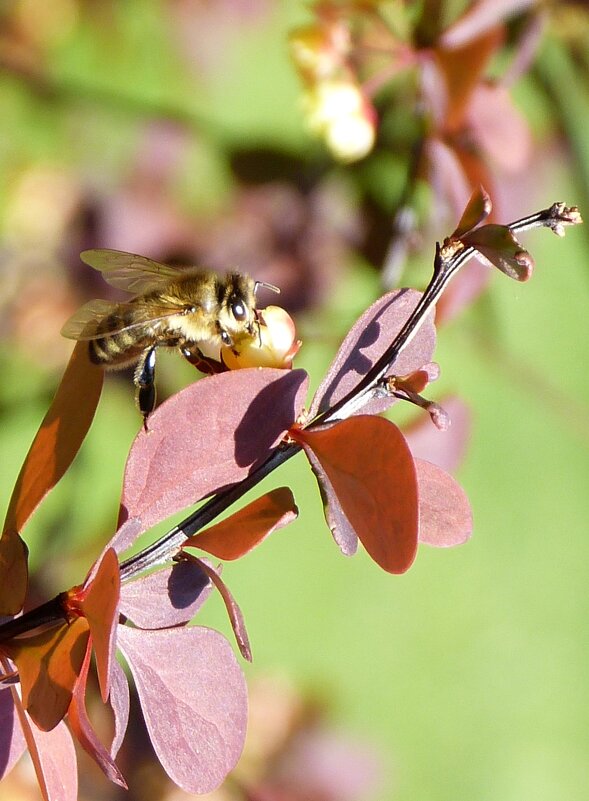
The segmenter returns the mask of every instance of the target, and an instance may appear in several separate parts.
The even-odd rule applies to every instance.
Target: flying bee
[[[175,348],[187,357],[199,354],[201,345],[231,346],[260,334],[255,304],[257,288],[263,286],[279,293],[277,288],[236,272],[221,276],[214,272],[193,268],[180,268],[158,263],[146,257],[109,249],[95,249],[82,252],[81,260],[102,273],[106,282],[114,287],[135,294],[128,302],[119,303],[96,299],[85,304],[65,323],[61,332],[64,337],[88,342],[90,361],[107,369],[119,369],[136,364],[134,379],[137,406],[145,418],[155,408],[155,356],[157,347]]]

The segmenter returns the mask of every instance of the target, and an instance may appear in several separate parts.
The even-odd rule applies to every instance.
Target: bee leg
[[[136,405],[143,416],[145,430],[148,415],[152,412],[156,404],[155,369],[155,361],[156,347],[154,346],[145,350],[140,358],[136,368],[134,377]]]

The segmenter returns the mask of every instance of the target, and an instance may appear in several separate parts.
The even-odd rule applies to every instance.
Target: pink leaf
[[[207,577],[199,565],[188,561],[183,561],[124,584],[121,589],[121,597],[120,612],[134,622],[139,628],[160,629],[187,623],[197,612],[210,594],[212,588]]]
[[[120,588],[120,576],[118,560],[114,549],[110,548],[104,552],[91,571],[80,594],[82,598],[81,603],[82,610],[89,624],[95,656],[101,695],[104,702],[108,699],[109,689],[110,668],[115,656],[115,640]]]
[[[419,541],[438,547],[450,547],[464,543],[470,538],[472,531],[472,512],[465,492],[451,476],[438,466],[416,458],[415,462],[417,474],[419,497]]]
[[[358,551],[358,537],[353,527],[345,515],[339,503],[334,489],[324,469],[312,450],[308,447],[306,454],[317,481],[323,504],[325,518],[334,540],[345,556],[352,556]]]
[[[113,760],[116,756],[124,739],[128,723],[130,704],[129,688],[127,679],[123,670],[117,661],[113,660],[111,667],[111,690],[109,700],[114,716],[115,730],[113,739],[110,749],[110,754]]]
[[[197,793],[211,792],[219,786],[238,761],[243,747],[247,720],[247,692],[244,678],[229,643],[218,632],[200,627],[146,631],[120,626],[119,631],[119,645],[128,662],[135,681],[149,734],[158,758],[171,779],[186,792]]]
[[[8,686],[0,686],[0,779],[10,772],[26,748],[26,743],[18,717],[16,713],[12,694]]]
[[[190,554],[185,554],[185,558],[197,564],[200,564],[202,568],[208,575],[210,580],[219,592],[226,608],[239,650],[244,659],[252,662],[252,653],[243,615],[239,606],[233,597],[229,589],[218,573],[204,561]]]
[[[403,427],[403,432],[414,457],[424,459],[441,467],[447,471],[453,472],[461,465],[470,437],[470,412],[465,403],[457,397],[450,397],[441,399],[440,404],[450,417],[450,427],[442,432],[433,425],[429,416],[422,413],[407,427]]]
[[[98,738],[88,717],[85,705],[85,699],[86,685],[91,651],[88,649],[80,675],[75,687],[68,712],[68,720],[73,733],[80,744],[98,765],[109,780],[122,787],[127,788],[126,782],[109,753]]]
[[[288,370],[249,368],[208,377],[191,385],[162,404],[149,418],[147,432],[141,431],[132,446],[126,466],[122,499],[121,522],[130,517],[141,518],[145,530],[169,516],[220,489],[243,479],[269,455],[270,451],[282,438],[302,410],[308,377],[302,370]]]
[[[310,412],[311,417],[327,409],[349,393],[354,388],[391,343],[418,302],[421,293],[408,289],[386,293],[363,314],[348,333],[318,390],[312,402]],[[435,346],[435,331],[432,316],[430,314],[415,337],[402,352],[391,369],[389,374],[406,375],[431,361]],[[360,410],[362,414],[375,414],[389,407],[396,400],[391,398],[374,399]]]
[[[61,721],[55,728],[48,732],[43,732],[30,722],[30,732],[33,739],[43,777],[45,788],[41,788],[45,801],[77,801],[78,789],[77,763],[75,750],[71,735],[65,723]]]

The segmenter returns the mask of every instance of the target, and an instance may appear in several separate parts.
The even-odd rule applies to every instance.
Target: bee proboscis
[[[177,348],[184,356],[197,355],[204,344],[231,346],[244,339],[254,339],[259,327],[255,305],[257,288],[262,285],[274,291],[280,291],[271,285],[255,281],[247,275],[235,271],[222,276],[214,272],[195,268],[183,268],[162,264],[145,257],[121,251],[106,249],[94,249],[82,252],[81,259],[88,265],[101,272],[107,284],[135,295],[127,302],[112,302],[96,299],[85,304],[65,323],[61,332],[64,337],[88,342],[90,360],[108,369],[118,369],[136,364],[134,380],[138,406],[145,419],[155,406],[155,354],[158,347]]]

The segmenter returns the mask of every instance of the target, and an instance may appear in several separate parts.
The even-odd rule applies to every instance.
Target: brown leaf
[[[11,529],[5,529],[0,539],[0,615],[12,616],[17,614],[22,608],[26,594],[28,582],[28,548],[17,532]]]
[[[412,456],[402,434],[394,424],[382,418],[371,416],[356,416],[322,429],[291,431],[293,438],[312,451],[328,478],[331,486],[324,489],[329,504],[338,504],[371,557],[385,570],[392,573],[403,573],[411,566],[416,553],[418,529],[418,501],[416,472]]]
[[[3,542],[0,548],[0,611],[15,614],[22,606],[26,592],[26,551],[19,540],[19,533],[40,502],[62,477],[78,452],[93,419],[103,385],[103,371],[89,361],[87,343],[79,342],[75,347],[54,399],[33,441],[20,472],[9,504],[2,536]]]
[[[46,494],[62,477],[78,452],[93,419],[103,385],[103,370],[89,362],[87,343],[77,342],[57,392],[30,448],[17,480],[8,509],[4,528],[20,532],[36,507]]]
[[[249,552],[274,531],[295,519],[298,513],[291,490],[282,486],[257,499],[228,518],[202,532],[188,538],[182,548],[193,547],[206,551],[223,560],[232,560],[237,559]]]
[[[109,693],[109,681],[111,661],[114,657],[114,640],[118,618],[118,608],[120,592],[120,577],[118,560],[114,550],[110,547],[104,554],[96,570],[92,572],[91,579],[84,588],[81,608],[90,628],[91,637],[96,660],[96,666],[103,702],[107,701]]]
[[[89,636],[89,627],[85,618],[77,618],[72,624],[66,623],[25,638],[18,638],[3,644],[2,648],[18,667],[21,683],[23,703],[29,715],[41,730],[48,731],[54,728],[65,715],[70,703],[74,686],[80,672],[88,644]]]
[[[82,667],[79,679],[76,683],[68,712],[68,720],[71,730],[82,747],[96,762],[109,780],[126,789],[127,785],[124,778],[115,764],[113,759],[98,738],[87,715],[85,700],[85,695],[88,670],[90,662],[90,649],[88,649]]]
[[[461,238],[465,234],[479,224],[488,217],[492,209],[492,205],[491,200],[488,194],[482,186],[473,191],[460,220],[456,228],[451,237],[453,239]]]

